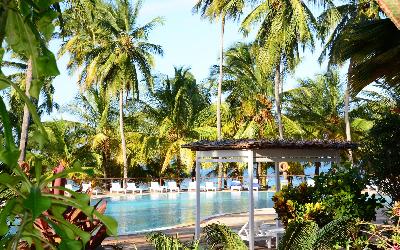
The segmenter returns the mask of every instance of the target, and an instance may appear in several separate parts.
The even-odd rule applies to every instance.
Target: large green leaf
[[[24,201],[23,204],[25,208],[30,210],[32,214],[33,219],[37,218],[39,216],[45,211],[50,208],[51,204],[51,199],[47,197],[43,196],[42,197],[41,190],[37,187],[32,187],[28,196]]]
[[[19,176],[12,176],[6,173],[1,173],[0,176],[0,185],[9,186],[16,186],[23,178]]]
[[[5,141],[5,147],[7,150],[11,150],[14,146],[15,148],[14,139],[12,133],[11,124],[6,107],[2,97],[0,97],[0,114],[3,128]]]

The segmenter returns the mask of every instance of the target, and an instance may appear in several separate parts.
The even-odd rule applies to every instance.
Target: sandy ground
[[[146,234],[134,234],[136,235],[120,236],[117,238],[108,238],[102,242],[105,249],[137,249],[142,250],[154,249],[146,240]],[[202,226],[212,223],[221,223],[227,225],[233,229],[234,231],[238,232],[243,225],[248,221],[248,213],[242,213],[238,214],[232,214],[217,216],[203,221]],[[194,235],[194,225],[182,225],[169,229],[160,231],[169,235],[178,236],[181,240],[185,241],[189,241],[193,239]],[[255,210],[255,221],[264,221],[271,224],[275,223],[274,219],[275,217],[275,213],[273,209],[269,208],[265,209],[259,209]],[[256,241],[256,249],[268,249],[265,245],[265,241]]]

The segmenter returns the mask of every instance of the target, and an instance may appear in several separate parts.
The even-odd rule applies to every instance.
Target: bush
[[[388,195],[392,200],[392,202],[396,201],[400,201],[400,131],[399,127],[400,121],[400,114],[396,113],[386,113],[381,119],[377,121],[369,132],[367,137],[362,144],[362,152],[364,163],[364,167],[369,177],[379,190]]]
[[[280,220],[286,225],[293,220],[308,220],[315,221],[320,228],[337,218],[345,217],[359,218],[366,221],[374,220],[376,215],[375,210],[381,207],[384,199],[375,197],[375,195],[370,196],[366,193],[362,194],[362,191],[368,182],[367,179],[363,178],[360,172],[357,168],[344,168],[334,169],[319,176],[314,177],[315,183],[314,188],[303,183],[297,187],[287,187],[273,196],[274,206]]]

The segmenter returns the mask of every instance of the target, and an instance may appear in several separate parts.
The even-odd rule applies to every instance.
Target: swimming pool
[[[180,224],[195,223],[196,201],[196,192],[185,192],[183,193],[153,193],[141,195],[130,195],[118,197],[107,198],[107,208],[105,214],[114,217],[118,222],[118,231],[119,235],[124,235],[170,227]],[[200,196],[201,200],[201,218],[203,219],[217,214],[247,212],[248,210],[248,191],[240,192],[202,192]],[[260,191],[254,193],[254,198],[255,208],[265,208],[274,206],[271,198],[274,194],[270,192]]]

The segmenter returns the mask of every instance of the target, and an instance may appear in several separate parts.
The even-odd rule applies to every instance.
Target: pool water
[[[110,216],[116,219],[118,223],[118,231],[119,235],[124,235],[170,227],[180,224],[195,223],[196,203],[196,192],[185,192],[183,193],[154,193],[139,195],[130,195],[113,198],[107,198],[107,208],[105,214]],[[231,213],[248,212],[248,191],[241,192],[203,192],[200,194],[201,202],[201,218],[204,219],[213,215]],[[260,191],[254,193],[254,200],[255,208],[267,208],[273,206],[272,198],[273,194],[270,192]]]

